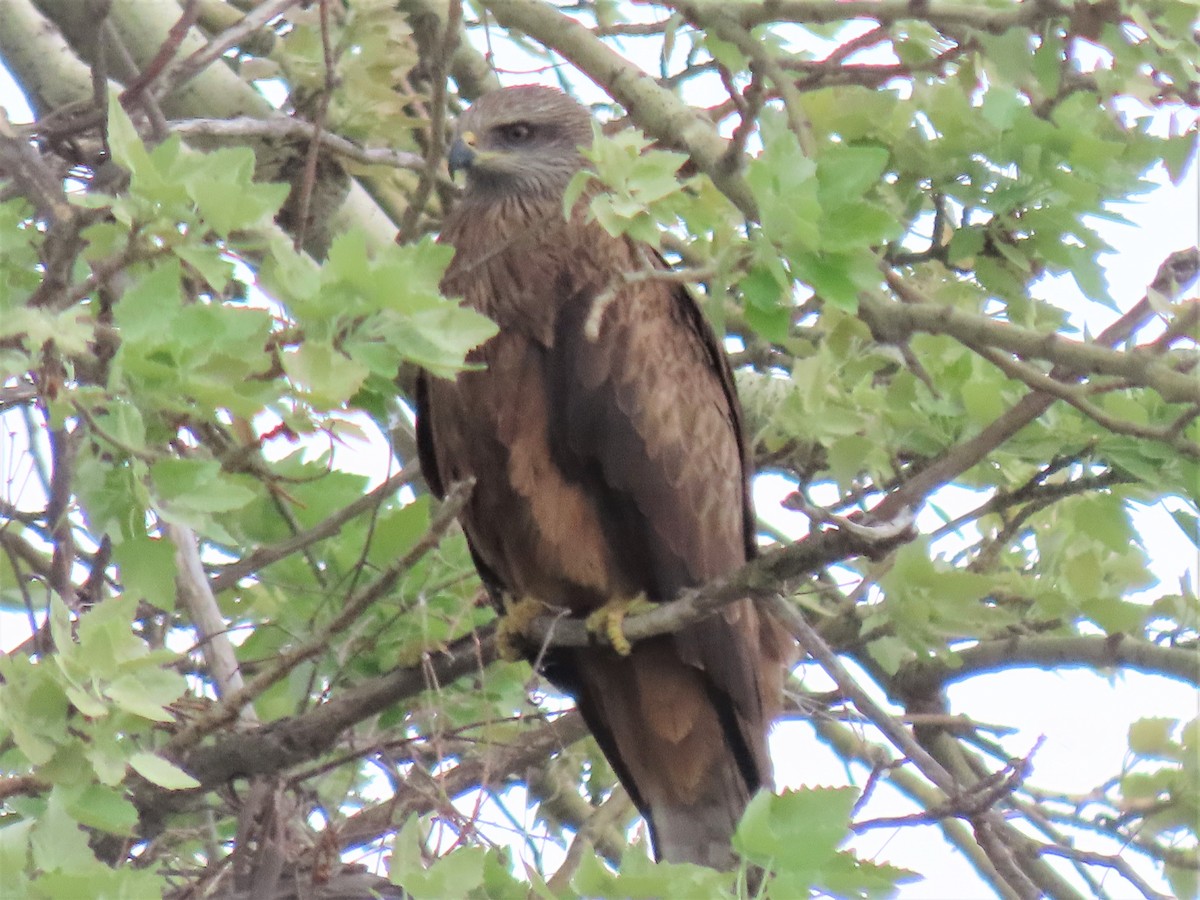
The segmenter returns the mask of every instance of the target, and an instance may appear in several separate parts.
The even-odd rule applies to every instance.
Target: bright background
[[[1200,713],[1200,698],[1191,686],[1165,678],[1131,672],[1043,671],[1024,669],[977,677],[948,689],[952,712],[969,712],[976,721],[1019,729],[1000,740],[1013,757],[1025,756],[1044,737],[1034,759],[1030,783],[1083,794],[1120,772],[1126,760],[1127,730],[1132,721],[1146,717],[1189,718]],[[1160,262],[1169,252],[1196,244],[1200,225],[1200,192],[1194,159],[1180,184],[1172,186],[1164,170],[1151,171],[1152,188],[1138,200],[1113,209],[1129,222],[1098,221],[1096,230],[1117,250],[1105,259],[1111,293],[1122,310],[1141,299]],[[872,830],[852,841],[859,855],[922,871],[926,879],[903,887],[900,896],[913,900],[966,900],[991,896],[968,864],[943,838],[937,825]],[[803,720],[791,719],[777,724],[771,742],[778,787],[863,784],[869,771],[859,765],[846,766]],[[1151,570],[1167,591],[1184,581],[1195,591],[1200,566],[1195,545],[1161,506],[1138,509],[1133,519],[1151,555]],[[0,415],[0,487],[7,501],[37,505],[36,486],[13,425]],[[1068,277],[1041,281],[1041,295],[1076,314],[1077,326],[1094,334],[1120,313],[1097,314],[1097,307],[1083,300]],[[794,535],[806,531],[806,518],[781,508],[778,501],[792,489],[781,477],[765,476],[757,480],[755,492],[759,513],[777,528]],[[389,450],[382,436],[366,446],[336,449],[335,466],[371,475],[374,486],[386,476]],[[500,54],[501,67],[503,83],[558,83],[558,73],[537,60]],[[920,810],[884,781],[860,818],[912,814]],[[0,103],[11,122],[28,122],[32,115],[8,73],[0,67]],[[29,635],[27,618],[0,613],[0,651],[14,647]],[[960,497],[938,495],[938,502],[952,514],[978,504],[979,496],[959,490]],[[806,688],[828,690],[833,685],[812,666],[802,667]],[[1111,853],[1121,849],[1092,835],[1080,835],[1079,846]],[[1181,110],[1160,114],[1158,125],[1166,130],[1195,115]],[[1139,897],[1131,888],[1112,876],[1104,884],[1118,897]],[[942,522],[927,511],[917,519],[923,531],[933,530]],[[591,84],[582,83],[579,95],[586,100],[597,96]],[[552,866],[558,853],[546,844],[545,862]],[[862,736],[877,742],[883,738],[868,726]],[[1143,874],[1164,891],[1165,885],[1144,867]],[[469,796],[459,804],[465,812],[475,805]],[[508,809],[522,809],[518,792]],[[650,71],[657,70],[657,58],[644,63]],[[636,60],[636,50],[623,47]]]

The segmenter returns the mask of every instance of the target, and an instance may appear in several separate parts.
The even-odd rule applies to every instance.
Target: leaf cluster
[[[1195,248],[1169,247],[1143,299],[1113,289],[1109,256],[1130,201],[1195,174],[1196,3],[1186,0],[1073,3],[671,3],[661,9],[599,1],[566,10],[531,0],[448,5],[383,1],[166,4],[163,20],[117,2],[83,23],[78,5],[17,0],[0,20],[0,56],[35,109],[32,125],[0,124],[0,549],[0,867],[10,888],[26,896],[305,896],[314,889],[411,896],[893,896],[919,874],[857,855],[860,833],[935,825],[997,896],[1154,896],[1160,878],[1179,896],[1196,895],[1196,724],[1181,714],[1131,722],[1127,764],[1083,799],[1039,782],[1028,748],[954,706],[948,685],[1014,666],[1131,668],[1196,681],[1199,616],[1194,583],[1159,584],[1151,564],[1168,538],[1145,529],[1148,512],[1198,547],[1200,313],[1185,293],[1200,267]],[[801,669],[788,687],[796,715],[845,762],[848,784],[755,797],[737,835],[738,873],[652,864],[613,773],[573,712],[523,665],[497,661],[490,612],[453,516],[465,493],[434,509],[418,474],[412,417],[415,368],[452,378],[496,326],[437,290],[451,252],[433,237],[455,190],[439,173],[448,116],[496,79],[491,66],[524,69],[531,57],[571,90],[590,78],[631,128],[600,130],[565,201],[679,266],[613,274],[612,291],[639,278],[670,278],[694,289],[731,350],[755,463],[803,521],[761,505],[764,560],[737,577],[754,597],[786,597],[827,647],[853,666],[853,680],[822,662],[838,690]],[[874,789],[887,781],[919,812],[875,821]],[[918,523],[874,544],[857,529],[905,518]],[[835,554],[791,564],[836,529]]]

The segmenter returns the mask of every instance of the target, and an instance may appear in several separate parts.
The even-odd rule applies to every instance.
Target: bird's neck
[[[462,297],[465,303],[495,320],[504,329],[518,328],[543,341],[549,341],[563,286],[563,279],[589,251],[583,244],[595,242],[597,226],[585,222],[586,203],[576,207],[571,223],[563,215],[561,194],[532,197],[525,195],[507,195],[488,203],[470,195],[448,216],[439,240],[454,246],[457,252],[441,283],[443,294]]]

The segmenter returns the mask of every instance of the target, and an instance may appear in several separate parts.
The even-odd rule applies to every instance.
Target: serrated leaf
[[[431,374],[442,377],[451,377],[462,370],[466,354],[499,332],[496,324],[486,317],[474,311],[447,302],[438,308],[409,317],[408,321],[411,326],[397,343],[397,348],[406,359],[428,370]]]
[[[123,596],[118,598],[112,598],[94,607],[82,616],[78,629],[79,639],[79,659],[86,664],[96,678],[114,678],[121,665],[144,656],[149,651],[144,641],[133,632],[132,625],[137,605],[137,597]]]
[[[1172,733],[1178,722],[1173,718],[1153,717],[1136,720],[1130,726],[1128,732],[1129,747],[1132,752],[1141,756],[1152,757],[1171,757],[1178,746],[1172,739]]]
[[[250,228],[263,222],[277,211],[289,193],[289,186],[282,184],[257,183],[253,181],[254,155],[248,147],[220,149],[194,160],[183,180],[189,195],[205,220],[221,237],[226,238],[234,231]]]
[[[805,788],[776,795],[769,792],[760,792],[751,800],[733,838],[734,849],[746,859],[779,871],[811,873],[813,878],[835,854],[839,845],[849,837],[849,817],[859,793],[856,788]]]
[[[343,404],[360,388],[368,373],[367,366],[346,356],[330,345],[310,341],[282,355],[283,367],[288,376],[313,404],[321,408],[334,408]]]

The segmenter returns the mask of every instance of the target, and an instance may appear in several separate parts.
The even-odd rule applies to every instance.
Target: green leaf
[[[110,720],[104,724],[109,726],[96,728],[93,732],[91,743],[84,745],[84,753],[91,765],[99,782],[110,787],[118,785],[124,780],[131,750],[127,742],[123,742],[124,736],[119,733]]]
[[[35,822],[25,818],[0,827],[0,873],[4,873],[5,881],[9,889],[19,896],[21,891],[24,874],[28,869],[31,857],[32,841],[32,832]]]
[[[732,875],[692,864],[653,863],[645,854],[635,850],[624,855],[619,872],[610,872],[596,853],[585,853],[571,883],[573,889],[580,895],[586,897],[619,897],[634,900],[648,900],[665,897],[722,897],[730,894]]]
[[[174,247],[175,254],[198,272],[215,293],[220,294],[224,292],[233,277],[234,269],[232,262],[224,257],[220,248],[210,244],[182,243]]]
[[[124,596],[117,598],[111,598],[91,609],[81,617],[78,629],[79,649],[79,660],[86,666],[92,677],[105,679],[116,677],[122,666],[130,662],[144,658],[148,652],[145,642],[133,632],[133,622],[138,600],[132,596]]]
[[[817,295],[837,308],[852,313],[857,311],[860,291],[868,285],[860,284],[861,268],[857,259],[843,254],[829,253],[818,255],[805,255],[792,259],[797,277],[811,286]],[[870,278],[875,279],[875,272],[871,271]]]
[[[1184,534],[1196,548],[1200,550],[1200,519],[1188,509],[1169,510],[1172,518]]]
[[[1172,740],[1172,735],[1179,722],[1175,719],[1160,717],[1139,719],[1131,724],[1128,731],[1129,749],[1140,756],[1155,758],[1174,758],[1179,746]]]
[[[733,848],[746,859],[774,870],[810,874],[814,881],[822,867],[833,858],[839,845],[849,837],[849,817],[859,793],[856,788],[807,788],[775,794],[761,791],[752,799],[734,835]]]
[[[68,741],[68,701],[53,666],[40,665],[25,657],[0,657],[0,675],[5,681],[0,687],[0,722],[8,728],[17,747],[32,764],[41,765],[49,762],[60,745]]]
[[[158,344],[169,331],[182,306],[181,290],[182,274],[179,261],[175,259],[164,259],[141,275],[130,288],[124,291],[114,306],[113,319],[121,333],[123,341],[135,343],[151,340]]]
[[[373,563],[381,566],[393,561],[411,548],[427,531],[430,515],[430,499],[428,495],[424,495],[403,506],[385,510],[379,514],[374,525],[368,559]]]
[[[585,169],[577,172],[573,175],[564,192],[562,206],[564,218],[569,218],[579,199],[590,183],[595,178],[595,174]]]
[[[130,539],[115,545],[113,549],[113,558],[119,568],[123,592],[129,596],[146,601],[163,610],[174,609],[176,564],[174,544],[167,537],[153,538],[147,535],[136,535]]]
[[[319,408],[337,408],[346,402],[361,386],[368,373],[367,367],[358,361],[348,357],[330,345],[309,341],[298,347],[282,354],[283,367],[289,378],[304,394],[309,401]]]
[[[1196,900],[1200,895],[1200,873],[1197,869],[1174,865],[1167,863],[1164,867],[1164,874],[1174,896],[1183,900]]]
[[[895,674],[904,663],[910,661],[913,657],[913,651],[906,641],[891,636],[884,636],[871,641],[868,645],[867,650],[873,660],[888,674]]]
[[[817,165],[803,153],[795,134],[790,131],[785,117],[772,110],[764,110],[760,123],[764,149],[747,167],[746,180],[759,206],[761,226],[767,237],[778,246],[785,247],[791,252],[819,246],[820,238],[819,224],[824,217],[818,197]]]
[[[389,869],[389,876],[393,883],[402,885],[405,891],[416,900],[439,900],[446,897],[467,897],[481,896],[478,892],[484,881],[485,859],[488,853],[481,847],[466,846],[445,854],[427,868],[423,865],[421,850],[421,829],[419,817],[412,816],[395,839]]]
[[[203,155],[192,161],[182,183],[204,219],[222,238],[228,238],[231,232],[248,228],[261,224],[277,211],[289,193],[289,186],[282,184],[266,184],[253,182],[254,154],[247,146],[222,149]]]
[[[432,374],[442,377],[451,377],[462,370],[466,354],[498,333],[497,325],[486,317],[472,310],[447,303],[435,309],[411,316],[408,320],[409,328],[397,336],[395,346],[404,358],[426,369]]]
[[[175,717],[165,708],[186,691],[186,682],[182,675],[169,669],[146,668],[123,675],[104,688],[104,693],[126,712],[152,721],[173,722]]]
[[[118,92],[110,90],[108,96],[107,121],[107,132],[108,144],[114,162],[134,175],[147,172],[153,168],[149,155],[132,122],[120,102]]]
[[[90,784],[81,793],[68,803],[68,810],[82,825],[118,835],[133,835],[138,821],[137,809],[124,795],[123,791],[96,784]]]
[[[255,497],[254,492],[222,473],[220,463],[214,460],[166,458],[155,462],[149,469],[157,495],[171,507],[207,513],[228,512],[242,508]]]
[[[849,146],[842,144],[834,144],[824,149],[819,157],[816,172],[820,188],[821,205],[830,208],[847,206],[863,197],[872,187],[878,184],[889,162],[890,154],[887,148],[867,145]]]
[[[156,785],[172,790],[182,790],[200,787],[200,782],[180,768],[157,755],[146,752],[136,752],[129,759],[129,765],[139,774]]]
[[[68,810],[62,788],[53,788],[45,810],[34,826],[32,833],[32,854],[35,867],[47,871],[61,870],[68,871],[83,869],[97,862],[89,847],[86,833]]]
[[[421,877],[412,872],[404,884],[405,890],[417,900],[424,898],[432,900],[449,897],[470,897],[482,884],[485,849],[477,846],[466,846],[446,854],[438,859]]]

